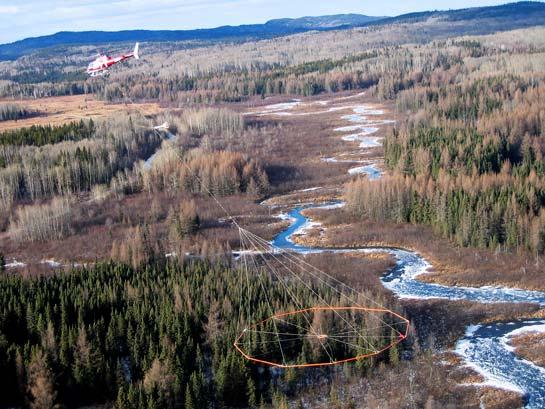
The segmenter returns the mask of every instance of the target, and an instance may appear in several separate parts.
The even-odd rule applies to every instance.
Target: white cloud
[[[275,18],[344,13],[351,12],[372,15],[395,15],[403,12],[427,9],[456,7],[503,3],[509,0],[387,0],[380,2],[373,2],[362,0],[0,0],[0,44],[29,37],[51,34],[61,31],[107,30],[112,31],[134,29],[186,29],[257,23]]]
[[[0,6],[0,44],[29,37],[51,34],[60,31],[106,30],[111,31],[134,29],[187,29],[213,27],[225,24],[240,24],[254,21],[260,5],[267,0],[69,0],[27,0],[18,7],[14,0],[0,0],[12,5]],[[2,14],[2,10],[13,12],[10,16]]]
[[[0,6],[0,14],[14,14],[18,13],[19,9],[17,6]]]

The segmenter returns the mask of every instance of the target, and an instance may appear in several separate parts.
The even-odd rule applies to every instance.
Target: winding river
[[[367,247],[344,249],[333,249],[303,246],[293,242],[292,237],[303,232],[312,222],[300,213],[305,209],[335,208],[343,204],[332,203],[324,205],[312,205],[293,209],[288,215],[291,221],[290,226],[276,236],[271,244],[279,248],[303,254],[328,252],[335,253],[353,252],[357,251],[369,253],[375,252],[388,253],[396,259],[396,266],[381,278],[383,285],[401,298],[415,298],[424,299],[439,298],[453,300],[467,300],[488,303],[509,303],[532,302],[545,306],[545,292],[496,287],[452,287],[418,281],[417,276],[425,274],[431,266],[424,258],[417,253],[399,248],[377,247]],[[539,367],[530,362],[516,357],[508,343],[510,337],[524,332],[545,331],[545,320],[525,320],[507,323],[500,322],[488,325],[469,326],[463,339],[458,341],[455,351],[464,358],[466,365],[480,373],[486,379],[483,384],[515,391],[524,395],[526,400],[525,408],[537,409],[545,407],[545,368]]]
[[[303,254],[313,253],[372,252],[388,253],[396,259],[396,266],[380,278],[383,285],[401,298],[416,299],[429,299],[436,298],[452,300],[466,300],[487,303],[536,303],[545,307],[545,292],[502,287],[469,287],[447,286],[419,281],[417,277],[428,272],[431,266],[422,256],[415,252],[398,248],[378,247],[367,247],[344,249],[333,249],[305,246],[294,243],[292,237],[297,234],[303,234],[312,222],[301,213],[303,209],[334,208],[342,207],[343,203],[334,203],[310,205],[293,209],[287,215],[291,221],[290,226],[276,236],[272,243],[275,247]],[[532,409],[545,408],[545,369],[525,360],[516,357],[509,343],[511,337],[528,332],[545,332],[545,320],[534,319],[511,322],[501,322],[485,325],[472,325],[468,328],[464,337],[457,342],[455,352],[463,358],[466,365],[481,374],[485,380],[482,384],[510,390],[523,394],[525,399],[525,408]],[[376,116],[383,112],[370,109],[364,105],[346,108],[353,109],[353,114],[343,116],[342,119],[354,124],[334,130],[340,132],[358,132],[343,136],[344,141],[360,141],[360,149],[365,149],[377,145],[379,139],[370,136],[378,130],[375,126],[388,122],[367,118],[371,115]],[[373,163],[348,170],[350,174],[361,173],[372,179],[379,179],[382,173]],[[295,102],[286,109],[286,105],[271,113],[275,115],[298,115],[288,111],[302,104],[300,100]],[[337,158],[325,158],[325,162],[345,162],[366,163],[359,160],[345,160]],[[301,115],[313,115],[313,112]]]

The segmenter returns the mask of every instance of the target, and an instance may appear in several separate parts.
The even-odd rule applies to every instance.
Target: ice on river
[[[371,165],[368,165],[357,167],[352,168],[348,170],[348,173],[352,175],[361,174],[366,174],[370,181],[371,180],[379,180],[382,174],[381,170],[377,168],[374,164],[369,164]]]
[[[342,140],[352,142],[360,142],[359,147],[363,149],[368,148],[378,147],[382,146],[382,138],[378,137],[370,137],[368,132],[361,133],[347,135],[342,137]]]
[[[464,337],[456,343],[455,352],[462,356],[466,364],[485,378],[484,384],[517,392],[523,394],[526,400],[525,408],[530,409],[545,408],[545,369],[523,359],[517,358],[508,342],[513,336],[529,332],[545,332],[545,320],[527,320],[522,321],[505,323],[500,322],[488,325],[482,325],[470,326]]]
[[[147,159],[144,164],[144,169],[151,169],[151,168],[161,149],[160,147],[156,152]],[[172,141],[176,138],[176,135],[173,134],[169,132],[167,132],[167,140]]]
[[[431,264],[416,252],[397,248],[377,248],[369,247],[342,249],[315,248],[296,244],[290,238],[296,234],[302,234],[310,221],[300,213],[304,208],[292,209],[288,216],[291,221],[291,225],[275,237],[272,244],[284,250],[294,251],[302,254],[315,253],[379,252],[393,255],[396,260],[396,266],[381,278],[383,285],[401,298],[414,299],[427,299],[440,298],[452,300],[467,300],[486,303],[499,302],[511,302],[515,303],[534,302],[545,306],[545,292],[501,287],[451,287],[418,281],[417,277],[430,271]],[[484,376],[484,385],[511,390],[525,395],[527,409],[545,408],[545,370],[528,361],[516,357],[513,353],[508,341],[512,336],[531,331],[545,331],[545,320],[527,320],[507,323],[492,323],[485,325],[472,325],[468,327],[465,335],[456,345],[455,351],[463,358],[465,364]],[[326,208],[327,205],[316,205],[305,208]]]
[[[465,300],[486,303],[536,303],[545,306],[545,292],[493,286],[473,287],[449,286],[419,281],[417,277],[430,272],[431,264],[416,252],[395,248],[379,248],[365,247],[353,249],[338,249],[316,248],[297,244],[291,239],[293,235],[304,234],[311,221],[301,214],[302,208],[296,208],[283,217],[291,221],[291,225],[273,239],[272,244],[278,248],[303,254],[314,253],[379,252],[391,254],[396,259],[396,266],[381,278],[382,284],[400,298],[413,299],[434,299]],[[485,385],[511,390],[525,395],[527,409],[545,408],[545,369],[537,366],[530,362],[516,357],[508,341],[515,335],[531,331],[545,332],[545,320],[528,320],[508,323],[490,323],[485,326],[479,325],[469,326],[464,337],[457,342],[455,351],[464,359],[464,363],[483,376]],[[346,140],[363,142],[360,148],[369,148],[371,144],[379,144],[378,139],[364,141],[360,138],[367,138],[377,130],[376,126],[393,121],[368,120],[367,116],[378,116],[384,112],[361,105],[352,108],[354,113],[341,117],[352,125],[335,128],[337,132],[352,132],[342,138]],[[375,179],[380,178],[380,172],[372,163],[348,170],[351,174],[364,173]],[[337,158],[324,158],[325,162],[348,162]],[[316,205],[305,208],[318,208],[324,205]]]

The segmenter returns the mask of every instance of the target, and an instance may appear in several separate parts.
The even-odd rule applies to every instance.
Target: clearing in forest
[[[132,112],[137,111],[148,114],[158,114],[161,110],[158,103],[142,103],[144,104],[120,103],[115,104],[97,100],[89,95],[74,95],[72,96],[49,97],[47,98],[18,100],[8,99],[0,99],[0,103],[15,103],[22,106],[31,111],[35,111],[40,114],[30,118],[0,122],[0,131],[10,130],[37,125],[60,125],[71,122],[93,118],[106,117],[121,112]]]

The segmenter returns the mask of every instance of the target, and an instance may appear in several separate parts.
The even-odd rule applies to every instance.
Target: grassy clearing
[[[27,110],[39,112],[41,115],[23,119],[0,121],[0,131],[13,130],[34,125],[60,125],[69,123],[75,121],[108,117],[124,113],[127,114],[134,111],[149,114],[158,114],[161,110],[157,103],[141,104],[134,105],[116,104],[109,104],[103,101],[100,101],[88,95],[75,95],[73,96],[67,96],[22,100]],[[0,103],[12,103],[16,101],[9,99],[1,99]]]

